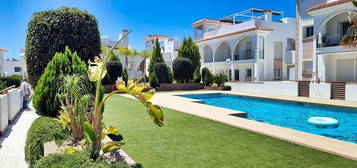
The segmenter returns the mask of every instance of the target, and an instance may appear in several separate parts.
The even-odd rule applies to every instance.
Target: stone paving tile
[[[32,110],[26,111],[20,112],[15,121],[11,124],[9,126],[7,130],[4,134],[4,135],[0,137],[0,167],[7,168],[24,168],[28,167],[27,163],[25,162],[24,149],[26,139],[26,135],[28,130],[32,123],[38,116],[33,109]]]

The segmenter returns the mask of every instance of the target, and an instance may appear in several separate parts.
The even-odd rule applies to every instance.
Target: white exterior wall
[[[24,74],[25,76],[23,69],[24,71],[24,62],[19,60],[17,61],[7,60],[9,61],[5,61],[3,66],[4,68],[2,72],[4,76],[19,75],[23,76]],[[15,67],[20,67],[21,69],[21,71],[19,72],[15,72]]]
[[[8,125],[8,95],[0,95],[0,132],[3,134],[5,131]]]
[[[346,100],[351,101],[357,101],[357,84],[347,84],[346,87]]]
[[[331,95],[331,85],[328,83],[310,83],[310,97],[315,98],[319,98],[330,99]]]
[[[278,81],[271,82],[265,81],[266,82],[250,83],[228,83],[226,84],[232,87],[232,91],[245,92],[256,93],[265,94],[280,95],[293,96],[297,96],[297,90],[298,84],[297,82],[287,81],[282,81],[278,82]]]
[[[8,119],[11,121],[13,121],[21,109],[22,108],[21,103],[22,105],[21,98],[21,93],[20,89],[13,89],[9,91],[7,95],[8,95]]]

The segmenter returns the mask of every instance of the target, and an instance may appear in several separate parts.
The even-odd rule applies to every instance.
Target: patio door
[[[235,80],[238,81],[239,81],[239,70],[235,70],[235,75],[234,73],[235,77]]]

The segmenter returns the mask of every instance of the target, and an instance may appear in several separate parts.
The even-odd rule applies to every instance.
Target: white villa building
[[[283,12],[276,12],[271,10],[253,9],[249,9],[217,20],[209,19],[202,19],[197,21],[192,24],[195,32],[195,40],[201,51],[202,57],[202,67],[207,67],[215,74],[221,72],[229,74],[231,80],[240,82],[249,81],[294,80],[295,48],[295,32],[296,26],[294,18],[283,18]]]
[[[122,66],[128,70],[128,75],[131,79],[131,77],[135,78],[140,77],[142,76],[142,72],[140,69],[140,64],[144,61],[146,61],[140,56],[128,56],[128,67],[125,67],[125,56],[121,56],[120,54],[119,58],[121,62]],[[118,50],[120,46],[124,46],[130,48],[131,48],[129,41],[129,36],[126,36],[118,46],[119,47],[116,47],[114,51],[118,56]],[[101,37],[101,41],[102,45],[110,48],[114,45],[115,41],[113,41],[107,38],[103,37]],[[125,30],[122,30],[118,37],[118,39],[120,39],[129,31],[124,29]]]
[[[24,61],[23,60],[19,60],[12,58],[14,59],[7,59],[5,58],[5,54],[7,51],[6,49],[0,48],[0,76],[8,76],[17,75],[26,76],[25,65]]]
[[[339,44],[344,34],[350,33],[347,30],[350,25],[348,16],[354,14],[357,10],[357,8],[352,5],[351,0],[299,0],[297,4],[297,19],[298,23],[297,38],[297,62],[298,62],[296,78],[298,80],[325,81],[330,82],[336,81],[357,82],[357,48],[352,48],[340,47]]]
[[[145,39],[145,46],[146,50],[151,51],[152,51],[154,44],[155,46],[155,41],[157,38],[160,44],[161,48],[161,49],[165,63],[170,67],[172,67],[172,64],[174,60],[177,56],[179,47],[180,47],[180,44],[177,37],[171,37],[164,35],[148,35]]]

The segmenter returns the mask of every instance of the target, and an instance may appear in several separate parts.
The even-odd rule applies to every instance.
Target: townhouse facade
[[[213,74],[220,73],[224,73],[228,75],[231,81],[237,81],[242,82],[251,81],[294,80],[295,68],[295,18],[284,18],[283,13],[270,10],[254,9],[249,9],[217,20],[211,19],[202,19],[197,21],[192,24],[195,34],[195,40],[201,51],[202,57],[202,67],[208,67]]]
[[[348,17],[352,17],[356,14],[357,8],[352,5],[351,0],[297,0],[297,29],[296,62],[298,63],[296,66],[296,80],[303,80],[323,82],[357,82],[357,48],[353,48],[343,47],[339,45],[344,35],[351,33],[348,29],[351,24]]]

